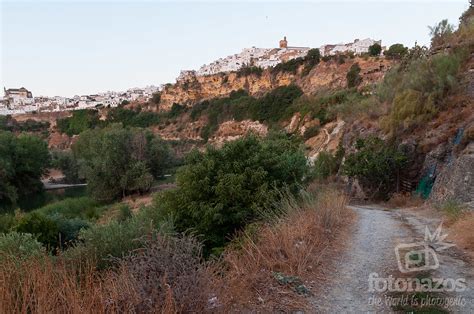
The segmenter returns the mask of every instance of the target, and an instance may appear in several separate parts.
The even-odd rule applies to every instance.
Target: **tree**
[[[157,104],[159,104],[161,100],[161,93],[159,92],[155,92],[157,93],[154,93],[151,99],[152,103]]]
[[[398,174],[406,162],[406,156],[394,146],[376,137],[370,137],[366,139],[358,139],[355,146],[356,152],[348,155],[343,165],[343,171],[347,176],[357,178],[361,184],[363,188],[377,198],[387,198],[388,194],[395,189],[398,179]]]
[[[49,164],[50,158],[46,143],[40,139],[34,136],[23,134],[16,137],[10,132],[0,131],[0,208],[8,208],[16,205],[19,198],[39,191],[43,188],[40,179]]]
[[[385,56],[386,56],[389,58],[396,59],[400,59],[408,52],[408,48],[403,45],[403,44],[398,43],[390,46],[389,49],[384,52]]]
[[[362,82],[362,78],[360,77],[360,73],[361,69],[358,63],[354,63],[349,70],[346,76],[348,88],[352,88],[357,86]]]
[[[279,194],[276,189],[287,187],[292,192],[296,193],[306,171],[306,159],[299,143],[284,134],[277,134],[261,140],[253,134],[232,142],[227,143],[220,149],[209,147],[202,153],[196,150],[187,157],[185,165],[178,170],[177,177],[177,189],[166,191],[156,199],[156,204],[163,217],[172,217],[178,231],[183,232],[191,229],[203,236],[208,254],[214,248],[222,247],[235,232],[257,218],[260,210],[273,205]]]
[[[376,43],[372,44],[374,45],[369,46],[369,55],[374,56],[379,56],[382,50],[382,48],[380,44]]]
[[[169,147],[162,141],[157,139],[150,132],[139,129],[128,129],[116,124],[104,129],[89,130],[82,133],[79,139],[73,146],[73,153],[80,166],[80,175],[84,176],[88,184],[88,189],[94,198],[100,200],[112,200],[118,197],[137,192],[143,192],[150,189],[154,180],[163,174],[165,164],[169,159]]]
[[[448,36],[452,34],[454,30],[454,27],[451,23],[450,25],[447,19],[444,19],[437,24],[433,26],[428,26],[430,32],[432,47],[437,46],[443,44]]]

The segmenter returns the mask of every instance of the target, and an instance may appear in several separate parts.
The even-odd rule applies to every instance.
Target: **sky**
[[[429,45],[430,40],[428,27],[446,18],[455,25],[462,12],[468,8],[468,0],[432,1],[358,1],[332,2],[310,1],[303,2],[287,1],[193,2],[133,1],[10,1],[0,0],[1,20],[0,27],[1,56],[0,85],[10,89],[23,86],[32,91],[34,96],[70,96],[109,91],[121,91],[130,88],[174,82],[180,71],[198,68],[219,58],[240,52],[244,47],[278,47],[279,40],[286,36],[290,46],[318,47],[324,44],[346,42],[369,37],[382,40],[382,44],[387,46],[396,43],[412,46],[416,43]]]

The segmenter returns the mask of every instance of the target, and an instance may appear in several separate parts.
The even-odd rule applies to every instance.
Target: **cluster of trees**
[[[96,110],[90,110],[85,109],[81,110],[77,110],[73,111],[72,115],[73,116],[57,120],[57,128],[61,133],[65,133],[70,136],[78,134],[86,130],[99,126],[101,122],[99,116],[99,112]]]
[[[160,138],[155,136],[150,132],[142,129],[126,128],[119,124],[115,124],[102,129],[88,130],[82,133],[78,141],[73,145],[72,150],[76,161],[79,166],[78,173],[88,182],[88,190],[95,199],[109,201],[132,193],[148,191],[152,187],[154,180],[163,176],[166,168],[170,165],[170,150],[167,144]]]
[[[46,142],[34,136],[23,134],[16,136],[12,133],[7,131],[0,131],[0,208],[8,209],[15,206],[20,198],[37,192],[42,189],[42,184],[40,180],[50,162],[50,158]]]

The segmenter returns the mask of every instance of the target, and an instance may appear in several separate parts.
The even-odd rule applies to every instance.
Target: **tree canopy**
[[[0,208],[7,208],[15,206],[19,198],[36,192],[42,189],[42,184],[40,179],[49,163],[49,154],[46,142],[34,136],[23,134],[16,137],[10,132],[4,131],[0,131]]]
[[[109,200],[135,192],[143,192],[150,189],[155,179],[163,175],[169,161],[170,153],[168,146],[165,142],[151,133],[142,129],[125,128],[119,124],[114,124],[106,128],[100,129],[88,130],[82,133],[79,139],[72,147],[75,159],[79,162],[79,174],[84,176],[88,184],[88,189],[93,197],[99,200]]]

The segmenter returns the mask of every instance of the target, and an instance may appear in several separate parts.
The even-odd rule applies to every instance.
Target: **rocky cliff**
[[[311,69],[307,75],[302,74],[304,67],[300,66],[295,73],[282,71],[276,72],[271,69],[266,69],[260,74],[241,75],[236,72],[214,74],[205,76],[191,75],[179,80],[174,84],[167,84],[162,91],[160,105],[151,109],[169,110],[174,103],[190,106],[203,100],[227,96],[233,91],[243,89],[253,96],[259,96],[277,87],[296,83],[305,93],[312,93],[322,89],[339,88],[347,86],[346,75],[353,63],[358,63],[361,69],[362,86],[371,84],[381,79],[387,70],[392,66],[393,62],[384,58],[355,58],[345,58],[344,64],[334,58],[328,61],[322,61]]]

